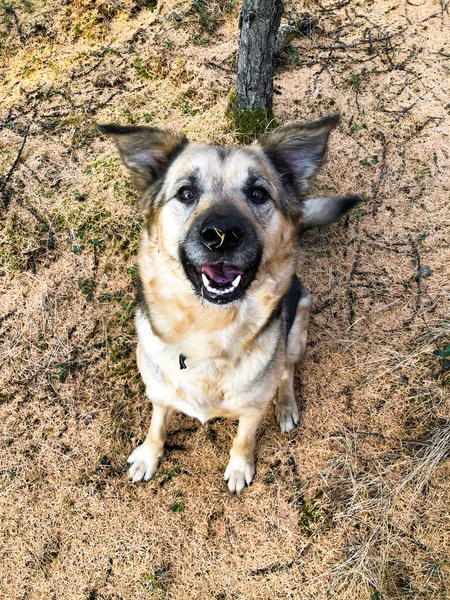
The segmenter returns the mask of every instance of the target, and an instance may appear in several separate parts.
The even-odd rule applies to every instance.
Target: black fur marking
[[[305,295],[305,291],[298,277],[294,275],[289,289],[282,300],[283,306],[283,312],[285,319],[285,324],[286,340],[287,338],[295,320],[299,301]]]
[[[267,362],[264,366],[258,373],[245,387],[246,390],[250,390],[259,384],[262,384],[267,376],[271,371],[278,357],[279,353],[279,348],[278,343],[273,353]]]
[[[147,303],[144,292],[142,281],[138,273],[136,284],[136,311],[140,311],[145,317],[148,321],[150,325],[152,331],[154,335],[161,338],[162,336],[160,332],[153,322],[149,304]]]
[[[223,147],[217,146],[216,149],[220,159],[221,159],[223,163],[229,156],[232,150],[231,148],[227,147]]]
[[[306,296],[307,292],[296,275],[294,275],[290,287],[286,293],[282,298],[258,333],[258,337],[261,335],[270,327],[283,315],[285,339],[287,340],[291,329],[295,320],[299,301]],[[263,382],[265,378],[270,372],[276,360],[279,348],[277,344],[277,348],[266,364],[246,387],[250,389],[259,383]]]
[[[262,334],[283,314],[285,322],[285,334],[287,338],[295,320],[298,304],[301,299],[306,296],[306,289],[305,289],[296,275],[294,275],[290,287],[286,293],[281,299],[259,331],[258,336]]]
[[[258,334],[258,336],[264,333],[276,320],[280,318],[282,312],[283,300],[283,298],[276,306],[272,312],[269,317],[260,330]]]
[[[139,309],[148,319],[148,306],[145,298],[143,286],[139,273],[138,272],[136,282],[136,296],[135,300],[136,304],[136,309]]]
[[[274,151],[263,147],[264,153],[278,174],[282,185],[287,194],[281,194],[281,210],[284,215],[289,217],[293,212],[298,213],[298,209],[293,211],[292,203],[301,199],[298,189],[295,175],[284,160]]]
[[[351,196],[343,198],[342,198],[340,202],[341,211],[341,215],[343,214],[352,208],[361,201],[361,197],[355,196]]]
[[[172,152],[167,155],[166,161],[162,169],[161,168],[156,176],[160,178],[165,177],[168,170],[177,157],[182,153],[189,142],[186,137],[183,142],[172,151]]]
[[[106,124],[104,125],[98,125],[97,127],[100,132],[106,135],[128,135],[138,133],[150,133],[159,131],[157,128],[141,126],[123,126],[115,124]]]
[[[187,357],[185,355],[181,354],[179,356],[179,360],[180,370],[187,369],[187,366],[185,362]]]

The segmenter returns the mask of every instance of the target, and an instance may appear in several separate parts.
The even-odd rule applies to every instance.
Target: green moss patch
[[[263,109],[256,107],[251,109],[243,110],[238,110],[238,98],[236,88],[233,88],[229,95],[228,106],[226,112],[226,116],[230,123],[231,128],[236,132],[237,138],[241,143],[249,144],[255,141],[258,137],[277,126],[277,123],[272,109]]]

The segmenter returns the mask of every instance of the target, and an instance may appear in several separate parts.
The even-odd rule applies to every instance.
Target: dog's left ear
[[[162,175],[175,155],[189,142],[183,134],[178,134],[155,128],[139,126],[135,127],[112,125],[97,126],[100,131],[114,140],[124,163],[134,174],[134,182],[137,188],[142,190]]]
[[[353,195],[349,197],[336,198],[324,197],[316,197],[305,200],[302,204],[302,216],[300,229],[302,231],[316,227],[329,224],[338,219],[339,217],[352,208],[362,199]]]
[[[288,177],[292,180],[300,196],[309,191],[311,181],[323,161],[330,132],[339,122],[341,116],[336,114],[307,125],[292,125],[281,128],[262,138],[259,142],[266,154],[284,178]]]

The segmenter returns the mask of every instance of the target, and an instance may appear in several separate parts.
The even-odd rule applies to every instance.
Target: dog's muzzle
[[[195,292],[204,299],[215,304],[226,304],[240,298],[253,280],[257,271],[262,253],[255,229],[252,223],[234,207],[222,207],[201,214],[192,226],[181,248],[181,260],[187,276],[193,284]]]

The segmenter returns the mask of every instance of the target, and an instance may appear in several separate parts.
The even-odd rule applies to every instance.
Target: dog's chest
[[[146,385],[148,395],[153,402],[170,406],[203,422],[221,415],[240,415],[247,410],[254,409],[261,395],[257,390],[265,383],[261,377],[264,367],[272,361],[271,370],[279,371],[281,367],[282,357],[280,352],[279,369],[272,357],[278,358],[278,338],[276,334],[270,336],[259,352],[254,350],[237,362],[222,356],[212,356],[211,349],[200,336],[189,340],[189,344],[171,345],[164,344],[161,339],[153,334],[148,320],[141,314],[137,314],[136,323],[139,338],[138,361],[140,371]],[[230,350],[234,342],[230,341]]]

